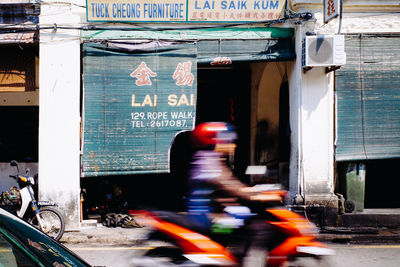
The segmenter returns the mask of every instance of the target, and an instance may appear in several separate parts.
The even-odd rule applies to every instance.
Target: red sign
[[[136,81],[135,82],[137,86],[152,85],[152,81],[151,81],[150,77],[155,77],[158,75],[152,71],[146,64],[145,62],[141,62],[141,63],[138,68],[135,69],[130,75],[131,77],[136,78]]]
[[[332,19],[336,18],[339,14],[339,0],[324,0],[324,23],[327,23]]]
[[[194,78],[194,76],[191,72],[192,61],[188,61],[186,62],[179,63],[173,75],[173,79],[177,80],[176,81],[176,85],[181,86],[181,85],[185,85],[192,86]]]

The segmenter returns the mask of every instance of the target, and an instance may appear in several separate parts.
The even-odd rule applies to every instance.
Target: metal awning
[[[81,37],[84,42],[115,40],[119,40],[122,42],[137,42],[141,39],[144,43],[150,40],[179,41],[191,41],[197,44],[197,53],[198,64],[222,65],[229,64],[236,62],[273,61],[285,61],[294,59],[295,55],[293,43],[294,28],[287,28],[248,27],[246,28],[206,28],[192,29],[156,30],[152,31],[148,30],[112,30],[82,31]]]
[[[81,37],[84,41],[89,40],[132,39],[143,39],[166,40],[192,40],[196,41],[201,40],[238,40],[259,39],[292,38],[294,35],[294,28],[262,27],[243,27],[241,28],[207,28],[189,29],[159,30],[150,30],[142,29],[128,30],[130,29],[123,30],[119,29],[111,30],[88,30],[81,31]]]

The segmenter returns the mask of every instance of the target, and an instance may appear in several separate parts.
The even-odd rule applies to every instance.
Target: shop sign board
[[[35,41],[35,33],[33,32],[18,32],[16,33],[8,33],[0,34],[0,44],[23,43],[34,43]]]
[[[324,0],[324,23],[328,23],[331,20],[335,18],[339,15],[339,0]]]
[[[157,0],[86,0],[87,22],[174,22],[179,23],[197,22],[210,22],[214,23],[225,22],[249,22],[266,21],[278,19],[282,17],[286,2],[286,0],[165,0],[161,1]]]
[[[196,49],[194,44],[172,45],[163,48],[156,45],[151,49],[134,51],[98,44],[84,43],[83,71],[84,77],[84,109],[82,163],[82,175],[86,177],[104,175],[115,175],[145,173],[160,173],[169,171],[169,150],[176,135],[183,131],[193,130],[195,122],[197,77]]]

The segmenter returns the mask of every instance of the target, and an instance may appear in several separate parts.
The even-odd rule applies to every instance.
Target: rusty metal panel
[[[196,48],[193,43],[176,44],[172,43],[160,43],[155,41],[143,44],[104,43],[84,43],[83,48],[83,69],[84,87],[82,169],[82,176],[87,177],[91,176],[165,172],[169,172],[169,148],[176,134],[182,131],[193,129],[195,121],[197,86],[197,75]]]

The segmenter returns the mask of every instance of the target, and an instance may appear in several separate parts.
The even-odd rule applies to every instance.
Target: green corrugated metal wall
[[[400,157],[400,36],[356,35],[358,36],[346,36],[345,43],[347,58],[347,64],[336,71],[337,117],[337,132],[336,161],[396,158]]]
[[[191,130],[194,125],[196,103],[197,73],[196,48],[193,43],[173,45],[161,47],[154,43],[141,50],[107,46],[103,44],[85,43],[83,47],[83,64],[84,94],[82,176],[86,177],[90,176],[138,173],[165,172],[169,171],[168,154],[171,142],[176,134],[183,130]],[[189,76],[185,81],[184,68]],[[152,74],[146,77],[145,72]],[[178,85],[179,80],[183,85]]]

